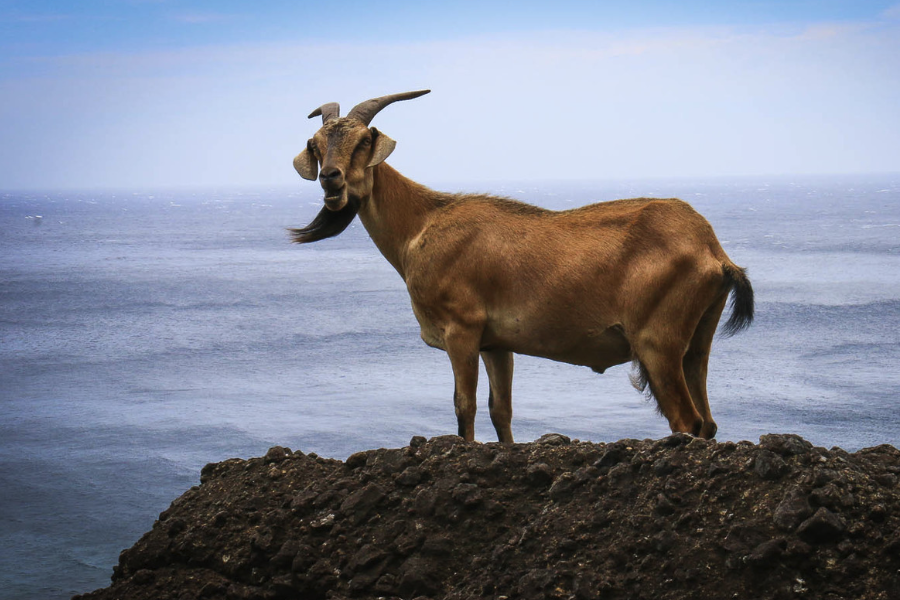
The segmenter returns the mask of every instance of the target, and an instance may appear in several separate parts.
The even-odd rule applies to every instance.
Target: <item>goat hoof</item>
[[[699,432],[699,437],[706,439],[713,439],[717,432],[717,424],[713,421],[704,422]]]
[[[700,437],[702,434],[704,422],[702,420],[698,420],[693,423],[689,433],[695,437]]]

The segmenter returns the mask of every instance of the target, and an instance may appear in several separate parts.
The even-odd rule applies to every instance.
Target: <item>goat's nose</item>
[[[340,179],[343,174],[341,169],[336,167],[329,167],[327,166],[322,168],[319,175],[320,180],[324,183],[328,183],[336,181]]]

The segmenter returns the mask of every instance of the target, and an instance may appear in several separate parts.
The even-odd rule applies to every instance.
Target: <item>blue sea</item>
[[[378,252],[357,220],[342,236],[307,246],[290,245],[285,228],[306,225],[321,207],[321,193],[313,183],[290,188],[24,193],[0,192],[0,599],[60,599],[106,586],[120,551],[132,545],[170,502],[198,481],[204,463],[261,455],[274,444],[341,459],[358,450],[406,445],[412,437],[456,432],[448,357],[422,344],[402,281]],[[712,411],[719,425],[718,440],[753,440],[768,432],[797,432],[817,445],[855,450],[885,442],[900,447],[900,175],[833,178],[773,178],[580,183],[440,185],[439,189],[494,192],[555,209],[631,196],[682,197],[709,218],[731,259],[748,269],[757,295],[757,318],[750,331],[714,343],[709,380]],[[627,364],[598,375],[585,368],[517,356],[513,428],[517,441],[530,441],[550,431],[593,442],[662,437],[669,433],[664,419],[629,385]],[[476,437],[483,441],[495,440],[486,409],[487,379],[482,375]]]

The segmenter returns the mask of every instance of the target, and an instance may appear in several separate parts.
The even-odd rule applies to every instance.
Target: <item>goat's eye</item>
[[[363,138],[360,143],[360,147],[365,148],[370,146],[371,144],[371,139],[369,138]]]

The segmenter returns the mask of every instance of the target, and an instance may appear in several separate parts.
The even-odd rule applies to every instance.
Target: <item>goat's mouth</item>
[[[348,191],[345,185],[340,190],[334,191],[327,191],[324,200],[325,207],[329,210],[334,212],[339,211],[345,207],[348,201]]]

